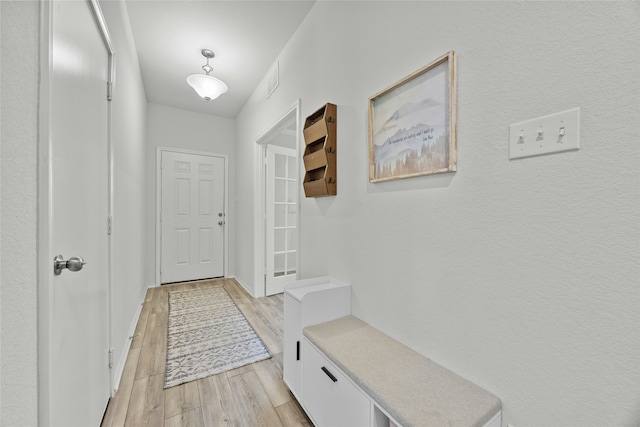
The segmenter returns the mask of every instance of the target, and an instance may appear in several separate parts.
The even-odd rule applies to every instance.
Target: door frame
[[[161,173],[162,157],[162,152],[169,152],[224,158],[224,212],[223,210],[225,225],[223,241],[223,278],[228,276],[228,269],[229,251],[228,249],[230,224],[234,224],[232,220],[229,216],[228,193],[229,180],[228,179],[229,168],[228,155],[218,153],[198,151],[168,147],[157,147],[156,152],[156,201],[155,218],[156,222],[155,245],[156,258],[155,267],[155,286],[161,286],[161,280],[160,269],[162,260],[161,255],[162,243],[161,236],[161,223],[160,219],[162,203],[162,177]]]
[[[300,162],[301,156],[301,102],[299,97],[290,108],[261,135],[255,140],[254,155],[254,170],[257,171],[254,182],[254,287],[254,297],[265,297],[266,275],[266,217],[265,213],[266,205],[266,191],[265,162],[266,146],[269,141],[280,129],[289,116],[294,115],[296,122],[296,154],[298,166],[298,182],[302,183]],[[296,278],[300,277],[301,239],[300,230],[300,219],[301,195],[300,186],[298,186],[297,209],[297,218],[296,225],[298,233],[296,265]]]
[[[38,307],[38,424],[42,426],[49,426],[52,418],[51,398],[53,393],[50,375],[54,370],[52,340],[51,332],[53,305],[51,289],[52,279],[52,260],[50,256],[52,252],[53,210],[52,174],[51,105],[51,82],[53,74],[53,15],[52,6],[49,1],[40,1],[40,69],[38,141],[38,229],[37,233],[38,243],[37,261],[38,279],[37,283]],[[107,116],[107,177],[108,193],[107,210],[105,214],[105,222],[109,221],[113,214],[113,168],[114,159],[112,138],[113,118],[113,105],[111,101],[111,94],[115,84],[115,52],[110,34],[98,0],[86,0],[90,5],[108,55],[107,85],[111,88],[108,95]],[[111,278],[112,261],[111,257],[112,245],[110,231],[107,238],[107,261],[108,321],[108,348],[112,348],[113,290]],[[114,397],[115,373],[112,368],[109,377],[109,396]]]

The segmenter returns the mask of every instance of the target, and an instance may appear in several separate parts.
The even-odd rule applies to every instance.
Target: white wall
[[[10,426],[37,426],[37,318],[37,271],[35,264],[37,257],[37,163],[38,131],[38,90],[40,30],[39,25],[40,6],[38,2],[4,2],[0,3],[1,118],[0,175],[1,184],[0,189],[0,327],[0,424]]]
[[[235,175],[234,171],[236,166],[235,127],[235,121],[231,119],[184,110],[153,103],[149,103],[147,124],[146,181],[147,186],[146,205],[147,212],[146,223],[147,240],[146,245],[146,280],[149,287],[155,283],[156,271],[156,167],[157,147],[167,147],[228,155],[229,169],[228,173],[229,205],[226,218],[229,246],[229,271],[225,274],[232,277],[234,273],[235,232],[236,228],[235,213]]]
[[[129,344],[129,338],[132,334],[137,320],[137,314],[146,289],[144,276],[145,224],[146,112],[147,104],[135,45],[131,31],[127,10],[123,1],[101,1],[101,5],[112,39],[115,51],[116,75],[112,105],[113,110],[112,141],[114,162],[113,181],[113,230],[111,239],[112,281],[112,321],[111,336],[115,367],[113,372],[115,381],[119,381],[126,357]]]
[[[253,276],[253,158],[255,138],[277,120],[296,98],[301,98],[304,117],[328,101],[338,104],[338,197],[302,201],[301,272],[304,277],[329,274],[353,284],[353,313],[423,354],[489,390],[504,401],[504,425],[640,425],[640,289],[639,285],[640,223],[639,69],[640,3],[631,2],[318,2],[280,56],[280,87],[267,101],[263,81],[237,118],[237,276],[250,283]],[[375,184],[367,183],[367,98],[449,50],[456,50],[458,61],[458,173]],[[508,161],[508,124],[580,106],[581,110],[581,151]]]

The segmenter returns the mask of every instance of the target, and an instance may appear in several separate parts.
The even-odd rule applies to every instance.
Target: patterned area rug
[[[169,304],[167,358],[164,389],[187,382],[199,379],[269,358],[271,355],[264,344],[230,297],[222,285],[207,288],[169,292]]]

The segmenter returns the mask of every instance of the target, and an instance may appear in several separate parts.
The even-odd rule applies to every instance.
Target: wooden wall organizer
[[[306,146],[303,157],[304,165],[306,171],[303,184],[306,197],[315,197],[337,195],[336,168],[336,131],[337,109],[336,105],[328,103],[306,118],[303,132]]]

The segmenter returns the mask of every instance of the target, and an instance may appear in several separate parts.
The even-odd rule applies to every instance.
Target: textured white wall
[[[114,188],[113,213],[113,233],[111,238],[112,276],[112,322],[111,335],[115,366],[114,373],[118,382],[126,357],[130,336],[137,320],[136,315],[146,289],[145,274],[145,216],[146,114],[147,103],[135,46],[124,1],[104,1],[100,3],[114,44],[116,69],[116,79],[112,104],[113,110],[112,141],[114,162],[113,181]]]
[[[146,276],[147,286],[155,284],[156,260],[156,160],[158,147],[168,147],[189,150],[224,154],[228,156],[228,187],[229,191],[228,200],[230,205],[227,210],[227,227],[230,255],[228,276],[234,276],[235,232],[236,228],[235,213],[235,169],[236,165],[235,128],[235,120],[175,108],[149,102],[147,123],[146,182],[147,186],[146,205],[147,212],[146,225],[147,238],[146,247]]]
[[[38,122],[39,28],[39,3],[34,1],[14,2],[2,1],[0,5],[1,120],[0,191],[0,260],[0,370],[1,374],[0,393],[0,417],[2,426],[36,426],[37,421],[37,270],[35,266],[37,257],[37,168]]]
[[[299,97],[305,117],[327,101],[338,104],[338,197],[306,200],[302,202],[301,272],[304,277],[329,274],[353,284],[353,313],[423,354],[488,389],[504,400],[504,425],[640,425],[640,266],[640,153],[638,124],[640,91],[640,7],[638,2],[318,2],[280,56],[280,87],[267,101],[263,81],[237,118],[238,154],[238,202],[237,275],[249,284],[253,275],[253,141]],[[458,173],[377,184],[367,183],[367,98],[449,50],[455,50],[458,58]],[[581,151],[508,161],[508,124],[576,107],[581,107]]]

